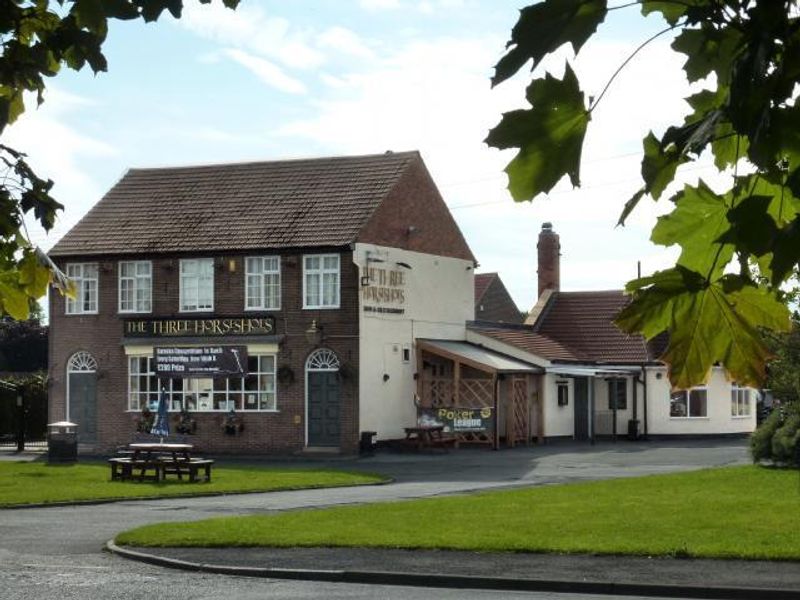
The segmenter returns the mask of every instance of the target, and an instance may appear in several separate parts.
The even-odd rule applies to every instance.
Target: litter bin
[[[77,424],[67,421],[62,421],[48,424],[48,463],[72,463],[77,462]]]
[[[629,440],[634,441],[639,439],[639,419],[629,419],[628,422],[628,429],[627,436]]]
[[[373,439],[377,434],[377,432],[371,431],[365,431],[361,432],[359,448],[360,454],[372,454],[375,448],[375,444]]]

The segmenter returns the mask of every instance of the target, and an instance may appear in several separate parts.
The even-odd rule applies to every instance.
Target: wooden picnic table
[[[458,448],[458,441],[451,437],[445,437],[443,434],[444,426],[438,425],[427,426],[421,425],[417,425],[416,427],[405,427],[406,443],[413,445],[419,450],[436,447],[445,448],[448,443],[452,443]]]
[[[163,481],[167,475],[177,475],[178,479],[182,480],[184,474],[193,482],[197,480],[197,476],[200,469],[204,470],[205,480],[210,482],[212,460],[192,457],[193,445],[184,443],[161,443],[145,442],[128,444],[128,449],[131,455],[126,457],[118,457],[109,459],[112,480],[129,480],[137,476],[133,472],[138,470],[138,478],[141,482],[148,478],[157,481]]]

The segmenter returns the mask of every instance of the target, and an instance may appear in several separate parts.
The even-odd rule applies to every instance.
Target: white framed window
[[[677,390],[672,392],[670,396],[670,418],[703,418],[707,417],[707,389],[704,387],[699,387],[688,390]]]
[[[128,409],[137,411],[146,406],[153,410],[157,408],[158,396],[158,382],[155,374],[152,356],[128,356]]]
[[[214,278],[213,259],[209,258],[202,259],[181,259],[180,264],[180,312],[197,312],[214,310]]]
[[[136,412],[147,406],[153,411],[157,410],[159,395],[159,385],[163,384],[167,392],[170,412],[179,412],[184,406],[191,412],[226,412],[230,410],[272,412],[277,411],[276,368],[276,356],[272,354],[248,356],[248,373],[243,377],[217,378],[182,378],[158,379],[154,370],[154,361],[151,355],[128,357],[129,378],[128,409]]]
[[[96,314],[98,311],[98,263],[72,263],[66,265],[67,276],[74,282],[76,294],[74,298],[67,296],[66,303],[66,314]]]
[[[281,284],[280,257],[276,256],[266,257],[248,257],[245,261],[246,295],[245,310],[279,310],[281,303]]]
[[[304,274],[303,281],[303,308],[340,308],[340,257],[336,254],[327,254],[325,255],[309,255],[303,257],[303,270]]]
[[[119,288],[119,298],[118,309],[120,313],[151,312],[152,308],[152,261],[119,261],[118,266]]]
[[[750,388],[739,386],[736,382],[731,382],[731,417],[750,417],[752,413],[752,407],[751,403],[752,391]]]

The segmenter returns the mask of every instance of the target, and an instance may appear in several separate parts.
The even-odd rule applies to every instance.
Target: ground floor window
[[[627,380],[623,378],[608,379],[608,409],[611,410],[627,410]]]
[[[735,383],[731,383],[731,415],[735,417],[749,417],[751,414],[751,390],[745,387],[741,387]]]
[[[249,355],[248,360],[248,374],[243,377],[215,378],[163,379],[159,381],[155,374],[153,357],[149,356],[129,356],[129,391],[128,404],[129,410],[140,410],[147,405],[152,410],[156,410],[159,397],[159,384],[163,384],[168,395],[170,411],[180,411],[184,406],[187,410],[201,412],[228,411],[232,409],[239,411],[273,411],[277,409],[276,394],[276,355]]]
[[[670,417],[677,418],[707,417],[707,392],[706,388],[694,388],[690,390],[678,390],[671,393],[670,400]]]

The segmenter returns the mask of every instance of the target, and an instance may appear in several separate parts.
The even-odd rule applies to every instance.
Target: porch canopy
[[[505,373],[523,373],[540,374],[544,372],[543,368],[515,359],[468,342],[444,340],[417,339],[418,349],[446,358],[455,362],[468,365],[480,371],[494,374]]]
[[[532,376],[544,373],[543,368],[464,341],[424,339],[417,339],[417,392],[420,415],[431,410],[454,409],[455,413],[477,410],[487,419],[481,427],[470,429],[459,429],[454,423],[453,432],[459,441],[488,444],[498,448],[500,433],[500,420],[503,419],[507,443],[527,442],[530,436],[529,401],[529,381]]]

